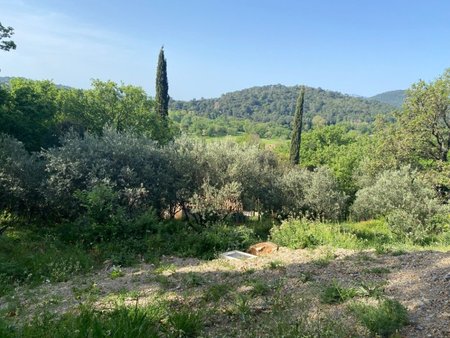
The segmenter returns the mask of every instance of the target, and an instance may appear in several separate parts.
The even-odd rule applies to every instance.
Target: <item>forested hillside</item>
[[[218,98],[183,101],[172,100],[171,109],[193,111],[200,115],[214,118],[223,115],[250,119],[260,122],[275,122],[285,125],[289,125],[292,119],[295,103],[299,90],[299,86],[268,85],[270,86],[254,87],[225,94]],[[376,115],[381,114],[386,115],[393,111],[393,106],[375,101],[317,88],[306,87],[305,100],[305,123],[309,124],[314,116],[322,116],[329,125],[344,121],[359,122],[368,122],[373,121]]]
[[[406,91],[404,90],[396,90],[392,91],[389,91],[378,94],[369,98],[371,100],[376,101],[394,106],[400,108],[402,105],[406,97]]]

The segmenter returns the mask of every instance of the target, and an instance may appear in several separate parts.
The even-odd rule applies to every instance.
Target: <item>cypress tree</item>
[[[168,106],[169,102],[168,87],[167,71],[166,60],[164,56],[164,47],[161,47],[158,60],[156,79],[156,96],[155,94],[156,111],[163,120],[166,120],[168,117]]]
[[[299,95],[297,99],[294,121],[293,132],[291,140],[290,155],[290,162],[294,165],[298,165],[300,161],[301,131],[302,133],[302,123],[304,111],[304,99],[305,89],[302,85]]]

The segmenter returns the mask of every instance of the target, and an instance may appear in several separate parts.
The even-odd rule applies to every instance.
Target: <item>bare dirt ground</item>
[[[210,261],[164,257],[160,265],[142,264],[136,267],[121,269],[123,276],[111,279],[111,266],[88,276],[80,276],[64,283],[42,285],[33,289],[18,287],[13,294],[0,299],[0,309],[7,310],[11,319],[20,323],[44,311],[63,313],[77,307],[79,303],[91,302],[100,306],[106,306],[120,298],[126,302],[138,301],[141,305],[160,297],[183,301],[193,308],[203,307],[212,311],[206,329],[206,336],[246,336],[233,313],[233,301],[219,299],[212,305],[204,301],[206,295],[213,285],[229,285],[232,293],[246,292],[257,281],[273,286],[282,283],[281,291],[284,299],[303,299],[329,315],[335,313],[339,320],[350,320],[345,313],[345,305],[320,305],[315,295],[325,285],[334,282],[349,286],[364,285],[383,285],[384,296],[400,301],[408,310],[410,323],[401,330],[400,337],[450,337],[450,252],[422,251],[379,255],[372,251],[359,251],[339,249],[320,248],[313,250],[291,250],[281,247],[277,252],[245,261],[218,259]],[[254,315],[271,313],[274,302],[255,296],[248,305]],[[357,333],[364,337],[370,334],[362,329]],[[237,327],[236,331],[230,331],[229,326]]]

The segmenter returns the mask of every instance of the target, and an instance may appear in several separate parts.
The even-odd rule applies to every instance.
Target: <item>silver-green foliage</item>
[[[46,161],[46,169],[48,176],[45,193],[47,199],[53,210],[65,215],[78,212],[79,200],[76,195],[76,191],[89,191],[99,184],[106,184],[119,193],[119,199],[122,205],[133,211],[137,208],[144,208],[153,207],[158,211],[175,201],[179,182],[183,180],[183,173],[178,171],[178,166],[173,163],[173,153],[161,147],[154,140],[126,133],[119,133],[110,129],[105,129],[101,137],[88,133],[82,138],[73,134],[66,137],[61,147],[48,150],[43,154]]]
[[[435,191],[422,180],[417,172],[408,167],[404,167],[399,170],[389,170],[381,173],[375,183],[371,186],[359,190],[356,195],[356,199],[352,207],[352,215],[358,219],[367,219],[381,217],[386,217],[388,223],[391,228],[397,235],[409,237],[416,240],[423,238],[423,236],[439,232],[445,224],[448,207],[442,204],[436,195]]]
[[[23,144],[12,137],[0,133],[0,209],[5,209],[15,212],[38,212],[42,207],[41,188],[41,184],[44,177],[43,165],[36,154],[31,154],[26,151]]]
[[[337,220],[341,218],[345,210],[348,197],[344,193],[340,191],[336,179],[328,168],[319,168],[314,171],[308,171],[303,169],[291,168],[281,176],[280,181],[283,199],[282,203],[284,213],[293,216],[307,216],[311,218],[325,220]]]

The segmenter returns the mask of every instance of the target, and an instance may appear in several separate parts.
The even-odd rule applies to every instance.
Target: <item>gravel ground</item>
[[[144,264],[137,267],[122,269],[124,276],[116,279],[111,279],[110,267],[91,275],[77,277],[65,283],[43,285],[34,289],[17,288],[14,294],[0,299],[0,309],[16,309],[11,312],[12,319],[18,322],[25,320],[45,309],[59,313],[64,312],[91,298],[99,304],[106,304],[111,294],[124,293],[131,291],[139,291],[141,303],[152,299],[162,291],[175,297],[185,297],[188,292],[194,305],[197,298],[212,284],[229,281],[236,290],[245,289],[249,276],[272,283],[282,277],[285,282],[283,291],[291,296],[298,297],[314,291],[314,287],[336,281],[344,285],[357,285],[361,283],[383,283],[385,295],[401,302],[408,310],[411,323],[400,331],[401,337],[450,337],[450,252],[422,251],[405,253],[398,255],[386,254],[380,255],[372,251],[361,251],[320,248],[313,250],[292,250],[281,247],[277,252],[245,261],[236,261],[221,259],[206,262],[193,259],[183,259],[175,257],[164,257],[163,264],[166,268],[156,273],[154,265]],[[194,287],[187,282],[192,274],[200,275],[203,281]],[[330,314],[344,309],[343,305],[324,307]],[[305,284],[301,280],[306,274],[314,277],[314,284]],[[217,320],[218,325],[229,325],[225,316]],[[165,279],[162,287],[161,278]],[[164,276],[159,279],[154,276]],[[260,311],[266,310],[262,306]]]

